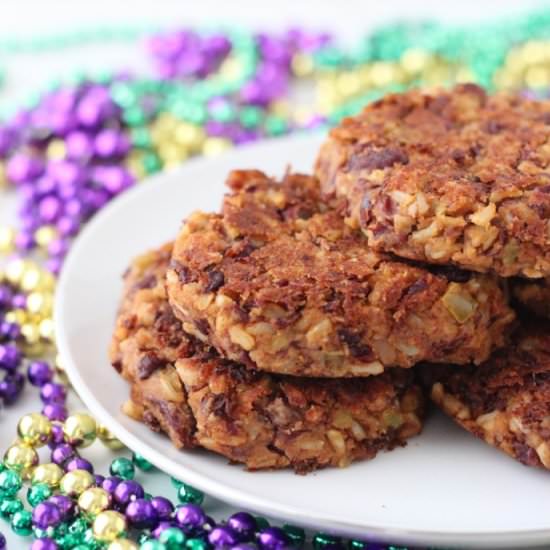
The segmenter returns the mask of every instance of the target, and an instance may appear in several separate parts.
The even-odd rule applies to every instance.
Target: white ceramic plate
[[[192,161],[177,170],[150,179],[112,203],[90,223],[73,246],[59,283],[56,304],[56,325],[59,349],[72,383],[90,410],[127,445],[168,473],[237,506],[299,524],[356,537],[366,537],[413,544],[505,548],[544,544],[550,542],[550,474],[524,467],[463,432],[442,416],[433,416],[422,435],[411,441],[406,448],[379,455],[375,460],[352,465],[346,469],[328,469],[303,477],[287,471],[250,473],[220,457],[204,452],[178,452],[166,439],[120,413],[120,407],[128,395],[127,385],[108,364],[107,350],[121,289],[121,275],[133,256],[174,237],[182,220],[194,209],[218,209],[224,191],[224,177],[231,168],[260,168],[273,175],[282,175],[288,164],[303,172],[311,168],[320,139],[305,137],[273,141],[246,147],[217,158]]]

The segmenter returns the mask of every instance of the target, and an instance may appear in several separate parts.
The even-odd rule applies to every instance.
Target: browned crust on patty
[[[221,214],[196,213],[190,216],[177,238],[167,279],[168,295],[175,313],[183,322],[186,331],[215,346],[221,355],[260,370],[303,376],[341,377],[375,375],[390,367],[410,367],[420,361],[466,363],[484,361],[493,349],[504,344],[506,331],[514,316],[495,277],[452,270],[431,270],[394,260],[369,249],[361,233],[345,224],[339,204],[328,206],[321,200],[317,179],[288,173],[280,184],[258,171],[235,171],[229,177],[230,193],[226,196]]]
[[[541,322],[537,326],[527,323],[515,334],[512,343],[506,348],[496,353],[485,363],[478,367],[455,368],[435,367],[431,372],[424,371],[431,379],[431,395],[433,400],[462,427],[526,465],[550,468],[550,324]]]
[[[517,302],[523,307],[539,316],[543,317],[550,318],[550,278],[536,279],[538,280],[521,279],[517,278],[512,281],[511,285],[512,289],[512,293]]]
[[[123,406],[126,413],[157,431],[166,432],[177,447],[200,446],[218,453],[252,470],[291,467],[299,474],[327,466],[344,466],[355,460],[372,458],[381,450],[397,447],[421,431],[424,400],[419,386],[414,383],[412,372],[399,370],[373,378],[354,380],[333,380],[305,379],[265,374],[221,358],[209,347],[183,332],[181,324],[171,313],[164,289],[164,276],[168,265],[171,245],[141,256],[134,261],[126,276],[125,289],[111,347],[111,360],[115,368],[131,383],[131,399]]]
[[[470,83],[449,90],[426,94],[416,90],[388,96],[367,106],[359,116],[346,119],[330,133],[318,156],[316,171],[326,196],[340,195],[348,198],[350,222],[364,230],[371,247],[418,261],[442,264],[451,263],[462,268],[483,272],[492,271],[506,277],[516,275],[539,277],[550,276],[550,102],[530,100],[505,94],[489,96],[480,88]]]

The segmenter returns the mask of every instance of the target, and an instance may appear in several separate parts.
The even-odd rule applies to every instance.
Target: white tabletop
[[[60,33],[66,30],[94,29],[100,27],[125,27],[147,25],[165,27],[232,25],[254,29],[283,29],[292,24],[332,32],[350,43],[381,23],[408,18],[434,18],[459,23],[523,13],[530,8],[549,4],[540,0],[463,0],[459,2],[440,0],[386,0],[379,2],[364,0],[345,0],[341,3],[330,0],[278,0],[273,4],[251,0],[236,0],[228,1],[203,0],[199,2],[162,0],[151,2],[143,0],[78,2],[66,0],[1,0],[0,37],[23,37]],[[20,54],[0,59],[0,68],[6,69],[6,86],[0,90],[0,106],[19,101],[54,78],[73,74],[77,69],[89,72],[125,67],[144,72],[148,67],[146,55],[140,55],[139,45],[124,43],[89,45],[68,50],[35,54]],[[0,453],[14,439],[16,422],[22,414],[40,410],[41,404],[35,389],[28,386],[17,404],[0,412]],[[138,475],[150,493],[168,495],[176,502],[176,492],[166,477],[159,473]],[[97,473],[106,473],[113,454],[97,443],[82,453],[96,465]],[[15,200],[0,194],[0,226],[15,219]],[[208,498],[205,504],[209,513],[215,517],[226,517],[233,510],[223,504]],[[22,539],[11,534],[6,523],[0,520],[0,529],[7,537],[9,550],[14,550],[26,547]],[[81,406],[76,396],[70,395],[71,410],[78,410]]]

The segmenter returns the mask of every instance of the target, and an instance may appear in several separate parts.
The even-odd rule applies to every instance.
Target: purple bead
[[[28,366],[27,372],[27,376],[30,383],[34,386],[41,386],[48,382],[51,382],[53,375],[53,370],[47,362],[43,361],[32,361]]]
[[[108,477],[102,482],[101,487],[105,490],[110,494],[113,494],[117,486],[121,483],[122,479],[116,476],[110,476],[112,477]]]
[[[15,245],[17,249],[22,252],[27,252],[33,249],[36,245],[34,237],[33,232],[21,231],[16,234],[15,240]]]
[[[68,416],[68,412],[66,408],[63,404],[59,403],[46,403],[43,407],[41,412],[45,416],[51,421],[57,421],[61,422],[65,421]]]
[[[62,206],[61,202],[56,197],[48,196],[40,201],[39,206],[39,215],[41,220],[46,223],[51,223],[56,222],[61,212]]]
[[[171,518],[174,508],[173,504],[167,498],[160,496],[151,498],[151,504],[156,511],[159,519],[164,520]]]
[[[254,544],[250,543],[241,543],[231,547],[231,550],[256,550],[257,548],[258,547]]]
[[[26,307],[26,303],[27,299],[25,295],[25,294],[20,293],[13,295],[11,306],[15,309],[23,309]],[[1,357],[0,360],[1,362]]]
[[[102,185],[104,189],[108,191],[110,194],[115,195],[131,186],[134,182],[132,175],[124,168],[117,166],[99,166],[94,171],[93,180]]]
[[[41,529],[46,529],[50,527],[58,525],[62,520],[62,515],[60,510],[54,503],[45,501],[46,502],[39,503],[34,509],[32,513],[32,521],[35,526]]]
[[[55,180],[57,184],[63,186],[80,185],[86,180],[86,169],[79,164],[66,160],[57,160],[55,161],[49,161],[47,168],[47,174]]]
[[[72,198],[65,203],[64,210],[65,214],[73,218],[81,216],[83,212],[83,206],[81,200],[78,198]]]
[[[126,517],[133,526],[140,529],[151,528],[158,522],[158,516],[156,511],[149,500],[139,498],[130,502],[126,508],[125,513]]]
[[[38,227],[39,223],[37,219],[36,219],[34,215],[24,215],[26,216],[21,216],[21,219],[19,224],[21,229],[21,230],[32,231],[36,230]]]
[[[11,290],[8,286],[4,285],[0,285],[0,308],[4,309],[4,308],[8,307],[11,303],[12,295],[13,294]]]
[[[128,504],[131,500],[143,498],[144,494],[144,490],[140,484],[133,480],[124,480],[118,484],[113,493],[115,501],[119,504],[124,505]]]
[[[94,141],[94,150],[98,157],[103,158],[111,158],[125,155],[128,151],[130,147],[130,143],[127,137],[120,132],[113,129],[105,129],[98,133]]]
[[[54,239],[48,246],[48,254],[55,257],[64,257],[68,251],[69,246],[69,242],[65,239]]]
[[[238,534],[233,531],[230,527],[226,526],[217,526],[212,529],[208,536],[208,540],[214,547],[218,547],[226,548],[234,545],[238,543],[239,539]]]
[[[30,550],[58,550],[58,546],[54,540],[50,538],[40,538],[42,539],[37,539],[33,541],[30,547]]]
[[[41,387],[40,396],[44,403],[55,403],[64,404],[66,399],[66,387],[61,384],[52,382],[48,382]]]
[[[228,519],[227,524],[230,527],[240,536],[241,540],[249,540],[254,534],[257,528],[257,523],[255,519],[251,514],[244,512],[239,512],[234,514]]]
[[[261,548],[265,550],[283,550],[289,547],[289,541],[287,535],[282,529],[275,527],[270,527],[261,531],[258,535],[258,542]]]
[[[44,175],[38,179],[34,188],[35,192],[35,195],[44,196],[55,192],[56,186],[56,182],[52,177],[48,175]],[[37,197],[32,196],[33,201]]]
[[[18,339],[21,333],[19,325],[17,323],[13,323],[6,321],[2,321],[0,324],[0,340],[7,340],[14,341]]]
[[[0,532],[0,550],[6,550],[6,540],[4,535]]]
[[[80,131],[74,131],[67,135],[65,142],[66,147],[67,157],[72,160],[87,161],[93,156],[93,140],[86,132]]]
[[[103,475],[99,474],[95,474],[94,476],[94,480],[95,484],[97,487],[101,487],[106,478]]]
[[[200,527],[207,521],[207,517],[202,508],[197,505],[190,503],[177,507],[175,514],[175,521],[182,527],[188,527],[193,528]]]
[[[78,121],[84,128],[93,128],[98,126],[108,118],[114,116],[117,111],[115,106],[111,100],[106,88],[96,87],[88,91],[80,101],[78,105],[76,113]]]
[[[94,469],[92,464],[87,460],[81,457],[77,456],[69,460],[65,466],[65,471],[69,472],[70,471],[79,469],[88,471],[93,474]]]
[[[77,455],[77,451],[70,445],[66,443],[62,443],[54,448],[51,453],[51,460],[56,464],[62,466],[64,463],[73,458]]]
[[[80,222],[76,218],[67,216],[63,216],[59,218],[56,226],[59,232],[63,237],[74,236],[79,231],[80,227]]]
[[[10,404],[14,403],[21,393],[24,386],[25,377],[21,373],[17,372],[7,373],[0,382],[0,398],[4,400],[5,404]]]
[[[7,127],[0,127],[0,157],[5,158],[15,144],[16,139],[15,133]]]
[[[49,444],[48,443],[49,448],[53,450],[55,447],[63,443],[64,443],[64,439],[63,426],[57,422],[53,422],[51,428],[51,436]]]
[[[60,512],[63,519],[64,520],[70,519],[76,512],[76,507],[74,501],[70,498],[64,495],[54,495],[49,497],[46,502],[52,503],[57,507]]]
[[[11,372],[18,368],[20,364],[21,360],[21,354],[16,346],[8,344],[6,345],[0,345],[0,368]],[[25,303],[26,305],[26,298]]]
[[[44,163],[40,158],[22,153],[20,153],[13,156],[8,162],[6,168],[6,173],[8,180],[16,184],[32,181],[42,174],[44,170]]]
[[[52,274],[58,276],[61,271],[63,260],[60,258],[49,258],[45,263],[45,268]]]

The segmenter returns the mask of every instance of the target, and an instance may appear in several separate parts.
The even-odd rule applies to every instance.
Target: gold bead
[[[179,164],[186,159],[189,155],[188,150],[180,145],[174,142],[168,142],[159,144],[158,150],[158,154],[164,164],[168,164],[175,163]]]
[[[234,80],[239,78],[243,71],[243,66],[242,62],[238,59],[234,57],[227,57],[222,63],[219,68],[219,72],[220,76],[224,79],[230,80]]]
[[[44,344],[42,341],[40,341],[32,344],[24,343],[23,347],[25,354],[28,358],[35,358],[39,357],[44,356],[45,353],[49,352],[48,348]]]
[[[47,417],[38,413],[30,413],[21,418],[17,426],[17,432],[20,439],[28,445],[35,447],[41,447],[47,443],[51,434],[51,423]]]
[[[337,78],[337,86],[338,90],[343,96],[348,97],[357,94],[360,90],[361,86],[361,82],[358,76],[352,72],[344,72]]]
[[[26,303],[28,312],[35,313],[45,316],[52,314],[53,299],[52,294],[34,291],[27,295]]]
[[[26,323],[21,326],[21,334],[25,340],[25,344],[32,346],[40,342],[40,338],[41,340],[39,329],[37,325],[30,323]]]
[[[430,62],[433,59],[430,53],[424,50],[416,48],[411,48],[404,52],[401,58],[401,64],[405,71],[413,74],[422,72]]]
[[[41,271],[35,266],[31,264],[27,268],[23,274],[21,278],[21,287],[24,291],[29,292],[33,292],[38,286],[40,281],[41,275]]]
[[[6,174],[5,164],[4,162],[0,162],[0,190],[4,189],[8,187],[8,182]]]
[[[314,65],[312,56],[306,54],[300,53],[296,53],[292,58],[291,63],[291,67],[293,72],[296,76],[301,78],[309,76],[313,73]]]
[[[86,490],[79,496],[78,503],[81,510],[93,518],[110,506],[110,497],[108,492],[101,488],[97,487],[93,487]]]
[[[101,442],[107,447],[112,450],[120,450],[125,448],[124,444],[114,436],[106,426],[100,425],[97,431],[97,435]]]
[[[127,527],[126,518],[119,512],[109,510],[101,512],[94,520],[92,528],[95,538],[102,542],[111,542],[125,534]]]
[[[15,239],[16,233],[14,228],[6,226],[2,226],[0,229],[0,253],[4,254],[8,254],[14,251],[15,245]]]
[[[34,448],[22,442],[16,442],[6,450],[4,457],[4,463],[6,467],[18,471],[23,477],[27,477],[32,468],[36,466],[39,462],[39,458],[37,453]]]
[[[223,138],[213,137],[205,139],[202,147],[202,151],[204,155],[209,156],[214,156],[223,152],[231,148],[233,144],[228,140]]]
[[[36,290],[53,293],[55,288],[56,280],[53,274],[46,270],[42,270],[41,273],[40,278],[37,284]]]
[[[30,264],[29,262],[21,259],[16,259],[9,261],[5,267],[5,275],[7,280],[14,285],[18,285]]]
[[[59,483],[60,491],[66,495],[71,496],[78,496],[91,487],[94,483],[94,478],[91,473],[86,470],[80,469],[76,469],[64,474]]]
[[[174,132],[174,140],[178,143],[185,146],[190,152],[198,152],[205,139],[205,133],[203,129],[196,125],[184,122],[179,123]]]
[[[55,160],[61,160],[65,158],[66,154],[66,149],[64,141],[59,139],[53,139],[48,145],[46,149],[46,155],[48,159]]]
[[[134,177],[138,181],[144,178],[147,174],[143,161],[144,156],[142,152],[138,151],[132,151],[127,157],[125,161],[125,165],[126,167]]]
[[[116,539],[109,544],[106,550],[137,550],[139,549],[138,545],[134,542],[128,539],[124,539]]]
[[[5,314],[5,320],[11,323],[16,323],[20,325],[25,324],[28,320],[28,316],[26,311],[22,309],[17,309],[9,311]]]
[[[47,248],[50,243],[58,237],[58,233],[55,227],[48,225],[39,228],[34,234],[35,240],[39,247],[43,248]]]
[[[96,425],[96,421],[89,415],[85,413],[77,413],[70,416],[65,420],[63,428],[66,440],[69,444],[83,448],[89,446],[95,441],[97,428]]]
[[[526,85],[530,88],[540,88],[547,87],[550,81],[550,75],[548,67],[541,65],[536,65],[531,67],[526,71],[524,79]]]
[[[52,488],[56,488],[59,484],[64,475],[64,473],[61,467],[54,463],[46,463],[38,466],[33,470],[31,480],[32,484],[43,483]]]
[[[284,117],[288,117],[290,110],[290,105],[289,101],[285,100],[278,100],[273,102],[270,106],[270,113],[276,116]]]
[[[47,318],[40,321],[38,329],[39,331],[40,337],[53,343],[55,339],[55,326],[53,321],[51,318]]]

